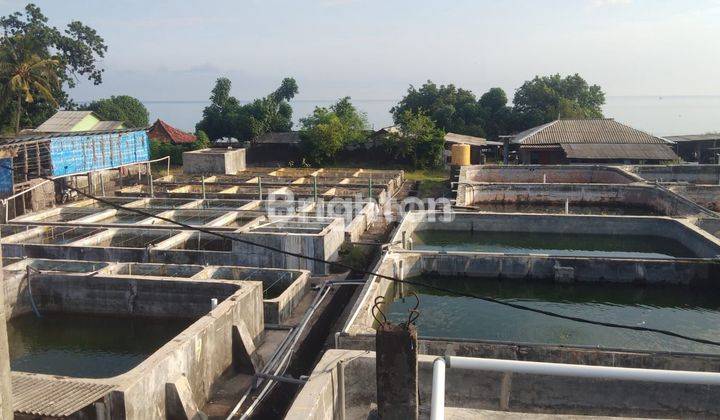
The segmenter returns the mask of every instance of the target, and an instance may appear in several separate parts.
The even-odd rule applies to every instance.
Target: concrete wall
[[[501,165],[477,165],[473,166],[465,166],[461,172],[459,182],[507,183],[587,183],[620,184],[642,181],[642,179],[617,167],[594,165],[517,165],[513,166]]]
[[[720,401],[711,396],[720,391],[719,386],[662,384],[658,383],[557,377],[537,375],[512,375],[506,378],[503,372],[473,371],[454,368],[446,370],[445,397],[445,408],[463,408],[465,415],[480,418],[488,414],[476,410],[497,410],[505,414],[509,412],[656,417],[714,417],[720,415]],[[288,412],[286,419],[339,419],[342,410],[347,418],[367,418],[376,397],[375,356],[374,352],[329,350],[311,374],[311,380],[305,385]],[[422,412],[427,412],[431,398],[433,356],[419,355],[418,363],[419,398]],[[340,398],[338,389],[344,389],[344,398]],[[341,362],[343,366],[343,375],[337,367]],[[451,409],[445,413],[452,418]]]
[[[644,179],[649,181],[668,182],[685,182],[693,184],[711,184],[716,185],[720,184],[720,165],[706,164],[701,165],[641,165],[625,166],[624,168],[629,171],[636,174]]]
[[[245,149],[204,149],[200,150],[183,152],[183,174],[235,174],[244,170],[246,166],[245,155]]]
[[[720,211],[720,185],[673,185],[668,188],[675,193],[680,195],[701,206],[713,211]]]
[[[0,288],[0,418],[9,419],[13,418],[13,412],[10,373],[9,350],[7,336],[7,330],[6,321],[9,317],[10,312],[6,309],[4,297],[5,294],[3,288]],[[3,273],[0,272],[0,280],[5,284]]]
[[[412,211],[408,214],[392,236],[391,243],[401,243],[403,231],[409,238],[416,230],[453,230],[462,231],[560,233],[626,235],[646,235],[675,240],[690,250],[699,258],[713,258],[720,254],[720,242],[716,238],[700,229],[688,221],[666,217],[624,216],[553,215],[482,213],[455,212],[451,222],[431,222],[429,218],[435,216],[438,220],[442,217],[441,213]]]
[[[571,205],[605,205],[640,208],[646,208],[662,215],[677,216],[686,216],[702,214],[713,215],[709,210],[703,207],[706,203],[686,198],[666,189],[649,185],[586,184],[466,184],[458,187],[457,199],[456,204],[460,206],[472,206],[478,204],[505,204],[509,203],[530,204],[564,204],[567,199]],[[673,186],[672,190],[679,192]]]
[[[111,275],[113,270],[100,269],[107,274],[84,275],[49,272],[33,276],[33,295],[41,313],[52,311],[139,316],[199,318],[194,323],[130,371],[115,377],[95,380],[114,385],[115,389],[102,400],[109,418],[146,419],[164,418],[166,413],[165,385],[185,376],[190,386],[190,396],[199,407],[208,400],[213,382],[237,361],[233,351],[232,327],[242,324],[257,347],[261,339],[264,326],[262,291],[262,283],[253,281],[193,280],[132,276],[124,277]],[[211,311],[210,298],[218,298],[220,304]],[[52,375],[36,375],[49,380],[55,380]]]
[[[183,375],[189,382],[193,399],[197,406],[202,406],[209,399],[212,383],[234,363],[232,336],[233,325],[246,324],[256,344],[259,344],[259,334],[264,324],[262,312],[262,284],[256,282],[251,286],[246,287],[239,293],[219,304],[217,308],[196,322],[130,372],[126,373],[117,391],[113,391],[105,401],[111,412],[122,413],[126,419],[136,419],[165,418],[165,384],[175,381]]]

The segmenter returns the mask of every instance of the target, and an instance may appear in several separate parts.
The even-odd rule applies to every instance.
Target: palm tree
[[[8,100],[12,97],[17,101],[14,118],[15,134],[19,133],[23,102],[30,103],[35,102],[35,98],[38,94],[57,108],[58,104],[53,95],[53,88],[59,86],[59,80],[57,72],[59,61],[51,58],[42,58],[36,54],[31,54],[25,57],[17,53],[11,44],[8,44],[0,56],[0,79],[5,83],[2,87],[2,96]]]

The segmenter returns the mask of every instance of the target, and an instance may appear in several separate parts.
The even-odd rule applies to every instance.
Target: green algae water
[[[680,243],[671,239],[640,235],[621,235],[558,233],[492,232],[481,232],[438,230],[421,230],[413,233],[413,247],[418,250],[461,251],[526,254],[530,253],[563,256],[631,258],[688,258],[696,256]]]
[[[138,318],[129,318],[57,313],[49,313],[38,319],[34,314],[26,314],[10,319],[7,324],[8,337],[12,370],[19,371],[76,377],[99,378],[111,377],[124,373],[133,368],[191,324],[193,320],[186,319]]]
[[[720,336],[720,291],[674,286],[639,286],[624,284],[593,283],[589,284],[561,284],[549,282],[479,278],[422,276],[411,279],[421,283],[488,297],[567,315],[602,321],[664,329],[691,336],[715,340]],[[428,288],[409,286],[407,292],[414,290],[420,298],[420,316],[416,323],[419,335],[424,337],[458,338],[561,345],[573,345],[640,350],[709,353],[720,354],[720,348],[656,334],[598,326],[550,317],[476,299],[442,294]],[[388,319],[397,323],[407,320],[408,310],[414,306],[416,300],[411,296],[393,302],[388,309]]]

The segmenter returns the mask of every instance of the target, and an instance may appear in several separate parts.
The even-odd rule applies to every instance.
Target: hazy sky
[[[54,25],[61,26],[74,18],[94,27],[110,47],[102,65],[106,70],[102,86],[83,84],[73,91],[74,99],[83,100],[124,93],[146,100],[205,100],[217,76],[231,77],[234,95],[244,100],[269,93],[285,76],[295,76],[300,86],[300,99],[332,99],[347,95],[357,99],[392,99],[401,97],[409,84],[419,84],[428,79],[441,83],[453,83],[480,93],[492,86],[504,87],[510,96],[521,83],[537,74],[578,72],[590,82],[600,84],[608,95],[720,95],[720,0],[663,1],[659,0],[455,1],[388,0],[247,1],[160,1],[154,0],[110,1],[40,0],[36,2]],[[22,8],[26,2],[14,0],[0,0],[1,15]]]

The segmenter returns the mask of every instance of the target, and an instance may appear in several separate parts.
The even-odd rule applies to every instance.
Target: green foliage
[[[327,164],[333,162],[338,152],[349,146],[358,147],[366,140],[369,127],[365,114],[358,111],[352,104],[349,96],[341,99],[329,108],[321,107],[316,107],[313,113],[305,118],[301,119],[301,126],[300,135],[302,146],[307,158],[312,162],[318,164]]]
[[[560,118],[598,118],[603,116],[601,108],[605,100],[604,94],[598,85],[589,85],[579,74],[563,77],[557,74],[543,77],[538,76],[524,83],[515,93],[513,107],[508,106],[507,94],[500,88],[491,88],[478,99],[471,91],[456,87],[452,84],[438,86],[430,80],[418,89],[412,86],[408,90],[406,96],[391,110],[396,124],[400,123],[406,112],[425,114],[440,128],[447,132],[479,136],[495,139],[500,135],[516,132]]]
[[[237,99],[230,95],[231,87],[231,81],[227,78],[219,78],[211,92],[211,104],[204,109],[202,119],[196,126],[196,130],[204,131],[212,139],[224,137],[234,137],[241,141],[248,141],[262,134],[273,131],[286,132],[292,128],[292,109],[288,101],[298,93],[298,87],[296,81],[292,78],[285,78],[281,83],[280,87],[266,97],[255,100],[249,104],[241,105]]]
[[[524,83],[516,92],[514,98],[515,129],[518,131],[549,122],[559,118],[599,118],[603,116],[601,107],[605,102],[605,96],[600,86],[596,85],[589,85],[579,74],[563,77],[556,73],[555,75],[541,77],[537,76],[533,79]]]
[[[14,43],[12,48],[0,48],[0,98],[0,106],[7,106],[11,100],[15,100],[13,112],[13,130],[16,134],[20,131],[21,117],[25,105],[34,103],[36,98],[41,97],[54,106],[58,105],[53,92],[59,85],[59,79],[56,72],[60,61],[55,59],[43,58],[25,48],[16,48]]]
[[[205,132],[201,130],[200,130],[195,133],[197,139],[196,140],[192,145],[192,149],[195,150],[199,150],[204,149],[210,147],[210,143],[211,143],[209,138]]]
[[[150,153],[151,159],[158,159],[169,155],[171,163],[178,165],[182,164],[182,153],[189,149],[181,145],[175,145],[171,143],[150,139]]]
[[[0,131],[6,131],[13,126],[13,117],[19,109],[22,115],[20,125],[24,127],[35,127],[51,116],[59,106],[68,109],[73,109],[75,105],[69,98],[63,87],[74,88],[79,78],[86,78],[96,84],[101,84],[103,69],[99,67],[99,61],[108,49],[105,43],[95,30],[77,21],[71,22],[62,30],[48,24],[48,19],[37,6],[31,3],[26,6],[23,12],[16,12],[0,18],[0,30],[4,34],[0,40],[0,55],[16,54],[21,62],[35,55],[41,60],[56,60],[58,64],[55,69],[56,75],[60,82],[53,86],[51,91],[54,101],[46,99],[36,86],[31,88],[31,94],[39,99],[18,108],[16,101],[0,104]],[[0,85],[8,84],[5,76],[0,76]]]
[[[145,106],[137,99],[133,97],[124,95],[112,96],[107,99],[101,99],[90,103],[79,109],[94,111],[102,120],[121,121],[129,128],[140,128],[149,126],[149,113]]]
[[[406,96],[391,110],[396,124],[400,123],[407,111],[413,114],[424,113],[440,128],[447,132],[479,136],[485,136],[484,124],[485,118],[485,113],[472,92],[461,88],[456,88],[453,84],[437,86],[433,81],[428,81],[418,89],[412,86],[408,90]]]
[[[406,110],[398,119],[399,133],[389,136],[385,141],[385,148],[388,154],[398,160],[403,160],[409,163],[412,167],[425,169],[442,167],[443,163],[444,139],[445,133],[435,125],[430,117],[422,113],[414,113]]]
[[[364,270],[372,263],[373,253],[370,248],[352,244],[344,243],[341,247],[338,253],[339,255],[340,263],[351,267],[355,270],[360,271]]]

